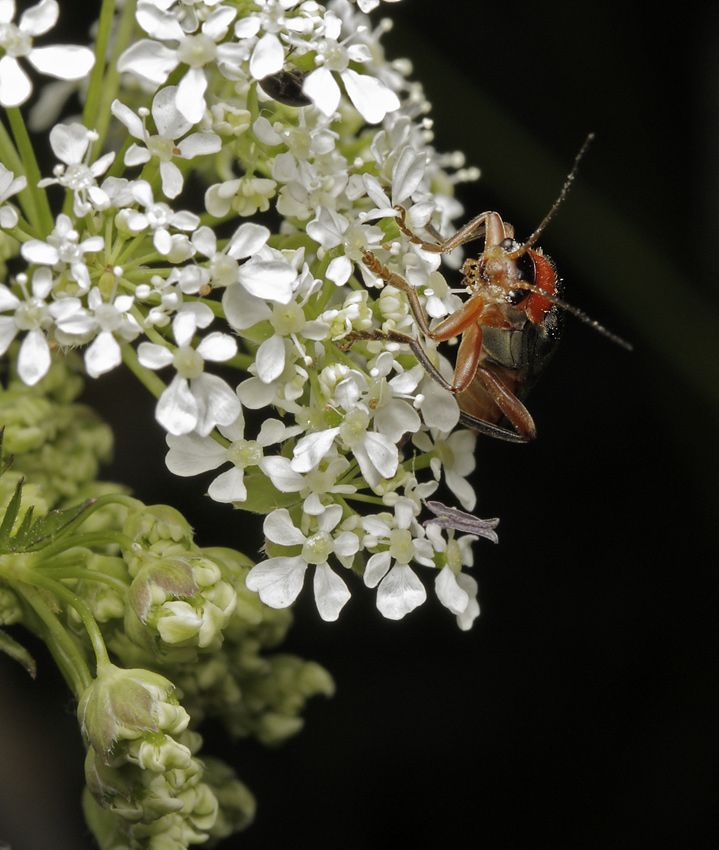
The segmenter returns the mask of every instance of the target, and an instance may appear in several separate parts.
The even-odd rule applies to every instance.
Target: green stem
[[[98,625],[87,603],[58,581],[27,567],[20,566],[13,569],[14,574],[25,584],[49,591],[75,610],[79,616],[85,628],[90,639],[95,657],[98,665],[109,661],[107,650]]]
[[[98,155],[102,148],[106,137],[111,117],[110,106],[118,91],[119,73],[117,69],[118,59],[128,44],[135,28],[135,12],[137,0],[127,0],[123,5],[118,24],[115,31],[115,38],[111,55],[105,66],[108,45],[106,40],[101,54],[99,45],[96,54],[96,64],[101,66],[103,72],[98,72],[99,83],[97,89],[93,89],[95,68],[93,72],[83,115],[84,124],[98,131],[99,138],[95,143],[94,153]],[[105,36],[103,29],[103,13],[107,16],[104,23],[107,28],[107,38],[109,38],[114,10],[114,0],[103,0],[98,35],[98,46]],[[128,135],[111,171],[112,176],[119,176],[123,169],[122,156],[132,140]],[[118,165],[118,172],[113,170]],[[106,7],[113,7],[109,11]]]
[[[103,87],[103,78],[106,68],[107,51],[115,8],[115,0],[103,0],[99,17],[97,34],[95,44],[95,63],[92,70],[83,111],[82,119],[85,126],[91,129],[96,125],[98,117],[98,109]],[[98,150],[102,142],[98,139]]]
[[[129,585],[116,577],[80,567],[65,566],[67,567],[50,567],[43,570],[43,573],[54,580],[59,581],[63,579],[74,579],[99,583],[108,585],[123,594],[128,590]]]
[[[25,583],[10,582],[14,591],[26,601],[40,622],[40,628],[33,629],[45,641],[63,676],[78,699],[92,681],[92,675],[76,644],[37,590]]]
[[[32,143],[28,134],[22,114],[18,107],[8,107],[6,111],[17,148],[18,153],[24,166],[23,170],[28,180],[28,186],[20,194],[21,200],[24,195],[32,208],[33,215],[27,216],[41,232],[48,234],[53,230],[54,220],[49,204],[46,192],[37,185],[41,178],[41,173],[35,155]]]

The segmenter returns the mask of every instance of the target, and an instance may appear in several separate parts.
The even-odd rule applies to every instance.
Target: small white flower
[[[221,148],[221,138],[214,133],[206,132],[187,134],[193,125],[179,110],[176,105],[177,87],[169,86],[160,90],[153,99],[151,113],[157,129],[157,134],[151,134],[146,127],[147,109],[140,109],[140,117],[118,100],[113,101],[111,111],[127,128],[133,137],[144,142],[145,148],[135,143],[125,153],[124,163],[129,166],[144,164],[154,158],[158,159],[163,192],[167,198],[175,198],[183,189],[183,174],[172,159],[177,158],[188,160],[218,152]]]
[[[74,192],[73,211],[77,217],[83,217],[93,209],[102,210],[109,208],[110,199],[107,193],[97,185],[97,178],[108,169],[116,154],[109,152],[90,165],[91,143],[98,139],[98,134],[79,123],[68,125],[59,124],[53,127],[50,133],[50,142],[55,154],[65,164],[56,166],[53,172],[56,177],[40,180],[37,186],[44,187],[57,183]]]
[[[16,11],[15,0],[0,0],[0,47],[5,53],[0,60],[0,104],[6,107],[15,107],[24,103],[32,94],[32,82],[17,59],[25,57],[36,71],[63,80],[78,80],[87,75],[94,65],[94,54],[89,48],[69,45],[34,47],[33,39],[48,32],[57,22],[59,15],[59,6],[56,0],[43,0],[22,13],[18,25],[12,23]]]
[[[330,116],[337,111],[342,93],[332,73],[338,74],[352,103],[363,118],[370,124],[380,123],[388,113],[400,109],[400,102],[396,94],[378,79],[368,74],[360,74],[348,67],[351,61],[361,63],[369,61],[372,56],[367,46],[360,44],[349,45],[349,38],[339,42],[341,20],[331,12],[327,12],[324,19],[325,27],[324,37],[317,45],[316,63],[320,66],[306,77],[303,83],[303,91],[325,115]]]
[[[415,520],[415,506],[409,499],[399,499],[396,504],[394,516],[384,515],[363,517],[362,524],[367,533],[363,542],[366,548],[384,547],[368,559],[363,580],[368,587],[378,587],[377,606],[381,613],[389,619],[400,619],[426,601],[426,590],[409,565],[412,560],[427,566],[434,566],[432,547]]]
[[[142,179],[132,183],[131,190],[133,198],[145,208],[145,212],[134,210],[129,210],[125,218],[125,223],[130,231],[139,233],[147,229],[153,233],[153,243],[157,251],[171,259],[178,238],[189,243],[186,237],[170,233],[170,227],[186,232],[193,231],[199,226],[200,220],[198,216],[188,211],[183,210],[175,211],[166,202],[155,202],[150,184]]]
[[[77,283],[82,290],[87,291],[90,287],[90,277],[84,255],[104,250],[104,239],[100,236],[94,236],[81,240],[69,216],[62,213],[57,216],[55,227],[45,242],[34,239],[24,243],[21,248],[21,254],[28,262],[52,267],[56,272],[62,272]]]
[[[262,457],[264,448],[290,438],[300,431],[299,427],[287,428],[280,420],[272,419],[264,421],[256,440],[246,440],[244,416],[241,410],[234,422],[227,426],[220,425],[217,430],[232,443],[226,448],[211,438],[192,433],[179,436],[168,434],[166,440],[169,450],[166,457],[166,465],[171,472],[182,477],[197,475],[218,467],[229,462],[232,466],[213,481],[208,489],[208,495],[216,501],[230,503],[246,501],[247,491],[244,481],[245,470],[249,467],[257,467],[263,471],[269,458]]]
[[[156,86],[162,85],[172,71],[181,63],[189,66],[177,88],[176,103],[179,110],[191,124],[199,123],[206,110],[205,95],[208,83],[205,66],[216,67],[225,63],[233,64],[238,58],[238,44],[221,43],[238,11],[228,6],[220,6],[209,14],[201,26],[201,31],[193,34],[186,34],[177,19],[168,14],[152,15],[146,3],[140,16],[142,24],[154,38],[137,40],[118,59],[118,69],[122,72],[129,72]],[[167,46],[163,41],[175,42],[175,46]]]
[[[263,602],[273,608],[285,608],[292,604],[301,590],[307,568],[311,564],[315,564],[314,588],[315,598],[320,616],[327,621],[335,621],[351,595],[344,582],[329,566],[327,560],[333,553],[345,567],[349,567],[359,547],[359,539],[355,533],[348,531],[332,534],[342,517],[342,508],[338,505],[332,505],[316,519],[316,532],[307,536],[294,525],[287,509],[279,509],[268,515],[264,524],[264,533],[269,540],[283,546],[303,546],[300,555],[274,557],[260,563],[251,569],[245,581],[248,589],[258,592]]]
[[[196,330],[208,326],[214,317],[210,308],[200,302],[194,302],[176,315],[173,321],[173,333],[178,346],[174,354],[165,346],[144,342],[138,346],[138,359],[145,368],[158,369],[171,365],[176,369],[176,375],[160,396],[156,409],[156,419],[170,434],[181,435],[194,431],[205,437],[218,425],[228,425],[235,421],[242,408],[237,397],[224,380],[217,376],[204,373],[204,361],[224,362],[234,356],[238,350],[234,338],[219,332],[212,333],[203,338],[195,348],[191,343]]]

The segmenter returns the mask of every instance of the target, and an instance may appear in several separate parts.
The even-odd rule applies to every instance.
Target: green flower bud
[[[192,529],[180,512],[166,505],[156,505],[144,507],[139,511],[129,515],[123,529],[124,533],[146,549],[153,547],[160,543],[167,542],[179,543],[186,549],[191,548],[193,543]]]
[[[98,668],[98,676],[86,690],[80,699],[77,713],[83,735],[107,764],[111,763],[113,755],[122,741],[139,739],[149,733],[163,732],[172,736],[185,729],[190,717],[180,705],[175,695],[175,687],[169,680],[160,675],[141,668],[125,670],[108,663]]]
[[[155,652],[160,657],[164,657],[164,648],[157,645],[158,636],[163,643],[176,647],[191,645],[206,648],[221,638],[222,629],[227,625],[236,605],[236,595],[232,585],[223,580],[220,568],[212,560],[200,556],[181,558],[156,558],[151,554],[143,554],[137,561],[142,564],[134,578],[130,590],[130,605],[126,617],[126,628],[129,635],[143,647]]]

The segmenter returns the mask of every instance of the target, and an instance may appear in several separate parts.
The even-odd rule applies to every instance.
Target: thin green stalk
[[[86,127],[92,128],[96,125],[98,116],[98,108],[103,86],[103,78],[105,73],[107,52],[115,9],[115,0],[103,0],[101,8],[95,45],[95,63],[92,70],[83,111],[83,122]]]
[[[118,90],[119,73],[117,69],[118,59],[130,41],[135,28],[135,12],[137,0],[127,0],[123,5],[118,24],[115,31],[115,38],[111,55],[105,67],[105,58],[107,54],[107,45],[105,45],[102,55],[102,64],[104,73],[100,79],[101,84],[97,93],[92,93],[96,102],[86,105],[83,116],[85,125],[97,131],[99,136],[95,143],[94,152],[99,153],[104,144],[111,118],[110,105]],[[110,171],[111,176],[119,176],[122,172],[122,156],[132,140],[128,136]],[[114,10],[114,2],[103,0],[103,8],[101,12],[100,27],[103,23],[102,16],[106,6],[112,5]],[[112,22],[112,15],[110,15],[109,28]],[[94,124],[87,124],[88,120],[92,120]],[[112,170],[118,165],[118,171]],[[97,57],[101,56],[98,49]],[[91,91],[93,81],[91,78]],[[98,34],[98,45],[100,39]]]
[[[42,176],[35,155],[34,149],[31,141],[21,112],[18,107],[8,107],[6,111],[13,135],[18,153],[24,166],[23,170],[27,178],[28,184],[25,190],[20,193],[20,198],[27,197],[33,210],[34,216],[27,215],[42,233],[50,233],[54,225],[54,219],[49,204],[46,192],[37,185]]]
[[[10,582],[14,591],[25,600],[39,620],[42,628],[36,630],[44,640],[55,660],[63,676],[75,695],[78,699],[91,683],[93,677],[76,644],[38,591],[24,582]]]

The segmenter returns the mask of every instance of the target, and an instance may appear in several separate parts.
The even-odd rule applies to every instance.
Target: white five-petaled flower
[[[23,175],[16,177],[13,172],[0,163],[0,226],[4,229],[11,229],[15,227],[19,221],[17,210],[13,207],[5,203],[10,197],[23,190],[27,185],[26,177]]]
[[[118,69],[123,72],[129,72],[157,86],[162,85],[172,71],[181,63],[189,66],[178,86],[176,101],[178,109],[193,124],[199,122],[206,110],[205,94],[208,84],[205,66],[222,67],[223,63],[236,64],[245,57],[245,47],[236,43],[221,43],[237,13],[236,9],[222,5],[211,11],[196,34],[186,34],[175,17],[158,9],[153,10],[150,4],[143,4],[143,9],[138,11],[138,20],[153,38],[136,41],[118,59]],[[165,45],[165,41],[173,42],[173,46]]]
[[[98,139],[98,134],[78,122],[68,125],[60,124],[53,127],[50,133],[50,142],[54,152],[63,164],[56,166],[53,171],[56,177],[39,180],[38,186],[42,188],[57,183],[74,192],[73,211],[77,217],[83,217],[93,209],[101,211],[110,205],[110,196],[97,185],[97,177],[105,173],[116,155],[112,152],[106,154],[91,164],[91,143]]]
[[[221,138],[213,132],[200,132],[186,135],[194,124],[179,111],[176,104],[177,86],[169,86],[158,91],[153,100],[151,111],[144,108],[140,110],[140,117],[117,99],[111,105],[112,112],[127,128],[133,137],[144,142],[145,147],[134,143],[127,151],[124,158],[125,165],[131,166],[143,164],[154,158],[158,159],[163,192],[167,198],[175,198],[183,189],[183,174],[172,159],[177,158],[188,160],[195,157],[217,153],[221,147]],[[146,117],[151,113],[158,132],[154,135],[147,130]]]
[[[215,316],[208,306],[200,302],[185,303],[173,320],[172,327],[177,347],[174,353],[164,346],[147,342],[141,343],[138,348],[138,359],[145,368],[158,369],[171,365],[176,369],[176,375],[160,396],[156,409],[156,419],[170,434],[181,435],[194,431],[205,437],[218,425],[230,425],[240,413],[241,405],[236,395],[222,378],[204,372],[204,361],[223,362],[236,355],[237,345],[234,338],[220,332],[211,333],[204,337],[195,348],[191,343],[197,328],[207,328]]]
[[[232,466],[216,478],[208,488],[208,495],[216,501],[225,503],[242,502],[247,499],[247,490],[244,480],[245,470],[249,467],[258,467],[265,472],[265,463],[270,459],[263,456],[264,448],[290,438],[300,431],[299,425],[289,428],[277,419],[264,420],[256,440],[245,439],[245,424],[242,409],[233,423],[218,426],[219,432],[231,442],[227,448],[208,436],[201,436],[195,433],[180,435],[167,434],[166,439],[169,449],[166,459],[167,468],[177,476],[187,477],[203,473],[229,462]]]
[[[77,283],[82,290],[87,291],[90,286],[90,277],[84,254],[101,251],[104,247],[104,239],[100,236],[93,236],[80,240],[78,231],[74,229],[72,220],[62,212],[57,217],[55,226],[45,242],[35,239],[25,242],[21,248],[21,254],[28,262],[52,267],[55,271],[62,272]]]
[[[0,0],[0,49],[4,54],[0,60],[0,104],[6,107],[16,107],[24,103],[32,94],[32,82],[17,59],[25,57],[33,68],[41,73],[63,80],[77,80],[87,75],[94,65],[94,54],[88,47],[65,45],[35,47],[33,41],[35,37],[45,34],[56,24],[59,16],[59,6],[56,0],[43,0],[22,13],[18,24],[13,23],[16,10],[15,0]]]
[[[422,532],[415,520],[415,505],[408,499],[399,498],[396,504],[394,516],[386,514],[363,517],[362,525],[366,533],[363,543],[365,548],[372,549],[382,546],[381,550],[376,552],[368,560],[364,575],[364,582],[369,587],[378,587],[377,606],[381,613],[389,619],[400,619],[427,600],[425,588],[409,565],[410,561],[414,560],[426,566],[434,566],[433,556],[434,551],[430,541],[421,536]]]
[[[319,67],[310,73],[303,82],[303,91],[325,115],[332,115],[338,108],[341,96],[341,90],[333,74],[338,74],[352,103],[363,118],[370,124],[380,123],[388,113],[400,109],[400,102],[396,94],[377,78],[367,74],[361,74],[349,67],[350,61],[362,63],[372,59],[368,46],[360,44],[348,45],[349,38],[338,42],[342,24],[341,19],[331,12],[326,12],[324,19],[324,37],[318,42],[316,61]]]
[[[287,509],[278,509],[267,516],[264,523],[264,535],[274,543],[288,547],[301,545],[302,549],[299,555],[271,557],[252,568],[246,579],[248,589],[258,592],[263,602],[273,608],[286,608],[295,601],[302,587],[306,570],[310,564],[315,564],[314,585],[315,598],[320,616],[327,621],[334,621],[350,597],[350,593],[344,582],[328,565],[328,559],[333,553],[345,567],[349,568],[355,555],[359,549],[359,537],[352,531],[334,532],[342,517],[342,506],[334,504],[316,518],[316,532],[306,535],[294,525]]]
[[[132,183],[132,197],[145,208],[144,213],[133,209],[126,211],[125,222],[130,231],[139,233],[147,229],[153,233],[153,244],[157,251],[172,260],[186,259],[190,251],[185,251],[186,255],[176,258],[172,255],[177,247],[182,253],[183,247],[189,249],[189,239],[182,234],[170,234],[170,227],[188,232],[196,229],[201,221],[198,216],[186,210],[175,211],[167,203],[155,201],[150,184],[142,179]],[[179,239],[180,245],[176,245]]]
[[[321,206],[317,211],[315,218],[306,225],[307,234],[327,250],[342,245],[344,249],[344,255],[331,259],[325,276],[339,286],[347,282],[353,270],[353,262],[362,262],[363,252],[380,243],[385,236],[379,227],[351,221],[345,216],[326,206]]]

